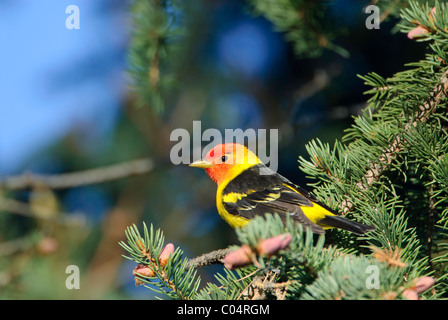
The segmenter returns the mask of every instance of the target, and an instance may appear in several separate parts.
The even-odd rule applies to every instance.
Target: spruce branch
[[[402,21],[398,24],[402,32],[409,32],[418,25],[427,29],[418,40],[428,42],[428,52],[424,60],[408,64],[409,69],[397,73],[387,80],[375,73],[361,77],[371,89],[367,91],[369,104],[363,115],[355,117],[353,126],[347,130],[342,142],[336,141],[333,148],[316,140],[306,145],[311,161],[299,158],[302,170],[316,180],[314,193],[334,208],[338,207],[345,214],[351,213],[354,217],[376,226],[376,229],[362,238],[378,248],[373,254],[387,266],[394,265],[408,270],[413,276],[406,275],[406,280],[415,276],[439,275],[435,289],[424,294],[428,297],[436,297],[442,295],[448,279],[444,275],[447,269],[444,261],[448,261],[448,253],[437,243],[444,242],[448,217],[448,195],[446,189],[448,173],[446,156],[448,149],[447,119],[446,115],[448,82],[447,53],[448,33],[445,28],[448,22],[448,5],[436,1],[435,8],[411,2],[408,9],[402,10]],[[384,293],[384,297],[407,298],[400,293],[409,285],[404,284]],[[337,283],[331,297],[342,299],[348,295]],[[352,246],[350,240],[346,242],[337,234],[339,245]],[[330,295],[312,295],[317,296],[330,298]]]
[[[302,57],[315,57],[319,56],[326,50],[331,50],[344,57],[349,57],[348,51],[342,47],[336,44],[336,38],[347,31],[339,25],[336,29],[337,17],[333,15],[326,1],[301,1],[279,0],[250,0],[251,7],[255,15],[262,15],[272,22],[276,30],[285,34],[286,40],[293,43],[296,55]]]
[[[182,26],[182,17],[181,8],[182,2],[178,0],[166,1],[168,0],[133,0],[131,11],[133,15],[133,25],[132,36],[129,53],[129,63],[130,61],[129,73],[133,80],[132,87],[138,94],[138,104],[141,106],[149,106],[156,112],[162,112],[165,108],[167,96],[174,91],[177,81],[176,61],[179,59],[180,43],[182,42],[185,26]]]
[[[216,278],[220,285],[209,283],[199,291],[199,279],[194,271],[196,267],[204,265],[201,261],[206,257],[207,262],[216,259],[229,250],[221,250],[188,261],[183,257],[180,249],[164,244],[164,237],[160,230],[154,231],[152,227],[148,230],[144,224],[143,236],[134,225],[125,231],[129,242],[120,244],[130,255],[125,257],[139,263],[134,270],[137,284],[143,284],[150,289],[176,299],[241,299],[248,300],[271,299],[360,299],[407,298],[408,294],[400,295],[405,289],[414,290],[416,281],[415,268],[401,262],[402,250],[383,250],[376,247],[374,256],[354,255],[348,251],[338,250],[334,247],[324,247],[324,237],[320,236],[315,242],[312,233],[289,221],[285,223],[277,216],[266,215],[265,217],[258,217],[238,232],[242,246],[249,246],[254,250],[253,265],[242,267],[232,271],[224,267],[224,274],[217,274]],[[287,246],[283,245],[275,252],[263,253],[254,251],[264,248],[254,244],[271,239],[279,239],[286,231],[291,237]],[[379,270],[379,287],[373,290],[366,284],[369,274],[365,271],[373,266]],[[162,258],[164,252],[169,252],[168,259]],[[273,236],[262,240],[260,236]],[[420,288],[416,293],[421,294]]]
[[[355,184],[361,190],[365,190],[380,177],[383,171],[390,165],[397,155],[402,149],[405,142],[403,138],[403,133],[400,133],[395,136],[392,141],[384,150],[377,160],[368,166],[366,173],[362,179]],[[419,106],[414,118],[404,125],[403,132],[405,133],[410,133],[412,128],[418,126],[418,124],[426,121],[435,111],[441,100],[446,97],[448,86],[448,69],[446,69],[440,78],[439,83],[432,91],[428,100]],[[349,199],[341,203],[340,209],[343,214],[350,212],[354,209],[354,205]]]
[[[183,257],[183,251],[179,248],[174,249],[172,245],[164,245],[164,235],[160,229],[154,231],[153,225],[148,229],[144,223],[143,228],[143,237],[135,225],[126,229],[125,233],[127,238],[127,242],[119,242],[120,246],[127,251],[128,255],[124,257],[137,263],[137,266],[134,272],[137,284],[143,284],[152,291],[166,295],[171,298],[185,300],[190,299],[195,295],[200,283],[200,280],[195,269],[191,268],[187,270],[187,259]]]

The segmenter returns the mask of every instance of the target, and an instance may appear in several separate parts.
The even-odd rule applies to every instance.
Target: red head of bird
[[[261,163],[261,160],[251,151],[241,144],[230,143],[215,145],[206,155],[204,159],[193,162],[190,166],[194,167],[203,168],[213,181],[215,181],[218,185],[225,180],[232,179],[244,170],[254,165]]]

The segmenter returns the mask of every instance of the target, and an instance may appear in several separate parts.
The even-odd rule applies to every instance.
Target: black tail
[[[319,221],[320,226],[321,225],[325,225],[337,228],[339,228],[352,232],[356,234],[361,235],[367,232],[375,229],[375,227],[357,222],[355,221],[349,220],[340,216],[326,216],[325,218]]]

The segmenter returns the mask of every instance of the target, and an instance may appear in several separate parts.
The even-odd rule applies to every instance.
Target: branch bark
[[[225,249],[221,249],[210,252],[189,260],[186,267],[186,271],[192,268],[197,268],[217,263],[222,263],[222,259],[232,250],[231,248],[227,248]]]

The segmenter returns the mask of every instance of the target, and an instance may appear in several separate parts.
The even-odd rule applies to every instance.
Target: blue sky
[[[2,44],[0,55],[0,175],[15,173],[21,170],[24,161],[43,148],[58,140],[76,126],[95,126],[96,132],[107,131],[113,123],[118,110],[121,98],[126,88],[124,68],[128,23],[124,10],[108,10],[104,13],[97,12],[105,5],[105,1],[87,1],[38,0],[40,1],[8,1],[0,4],[0,37]],[[67,30],[65,21],[70,15],[65,13],[67,5],[76,4],[80,10],[80,30]]]

